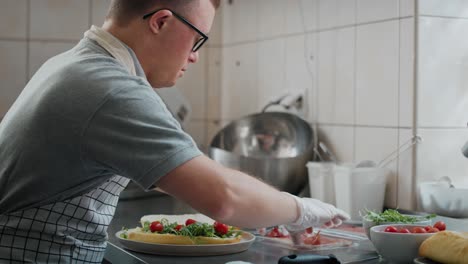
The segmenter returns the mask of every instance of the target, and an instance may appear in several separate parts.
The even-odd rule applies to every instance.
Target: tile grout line
[[[383,23],[411,18],[413,16],[405,16],[403,17],[393,18],[367,22],[359,23],[355,23],[346,25],[327,28],[310,30],[309,31],[305,30],[304,32],[290,33],[267,37],[263,38],[240,41],[224,44],[224,46],[229,47],[242,45],[249,44],[256,42],[263,42],[283,38],[295,37],[300,35],[309,34],[319,33],[323,32],[343,29],[356,27],[375,24]],[[222,46],[220,45],[214,44],[210,47]]]
[[[357,134],[357,125],[356,127],[357,119],[357,58],[358,30],[356,25],[354,28],[354,57],[353,62],[354,66],[353,75],[353,109],[353,162],[357,162],[356,158],[357,154],[356,148]],[[355,16],[354,18],[356,23],[358,15],[358,10],[357,1],[355,0],[354,2],[355,8],[354,7]]]
[[[398,56],[398,84],[397,117],[398,126],[400,126],[401,104],[401,91],[402,87],[401,80],[401,66],[402,60],[401,56],[402,48],[402,20],[399,20],[399,34],[398,51],[399,49]],[[401,153],[397,152],[396,163],[396,185],[395,202],[396,208],[399,208],[399,194],[400,172],[399,168],[400,160],[400,154]],[[397,149],[400,145],[400,129],[397,129]],[[401,16],[401,0],[397,3],[398,7],[399,13]]]
[[[414,39],[413,50],[414,54],[413,67],[413,93],[414,91],[413,100],[413,136],[418,135],[418,126],[417,128],[418,120],[418,92],[419,80],[418,82],[419,74],[418,72],[419,68],[418,64],[419,58],[418,50],[419,40],[419,0],[414,0],[415,5],[414,12]],[[416,196],[417,187],[416,189],[417,180],[417,163],[418,151],[417,153],[418,146],[415,146],[412,150],[412,172],[411,187],[412,193],[411,202],[411,206],[413,209],[417,209]]]

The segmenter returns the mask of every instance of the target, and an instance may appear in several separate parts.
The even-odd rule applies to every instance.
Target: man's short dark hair
[[[107,17],[109,19],[113,19],[117,23],[122,26],[126,25],[133,19],[137,17],[141,17],[147,13],[152,11],[158,8],[168,8],[175,11],[185,14],[189,12],[192,7],[200,1],[198,0],[112,0]],[[218,8],[220,4],[220,0],[210,0],[215,8]]]

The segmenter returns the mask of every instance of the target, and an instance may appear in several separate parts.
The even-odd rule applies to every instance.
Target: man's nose
[[[189,63],[195,63],[197,62],[199,58],[199,54],[197,50],[196,52],[191,52],[188,59],[189,61]]]

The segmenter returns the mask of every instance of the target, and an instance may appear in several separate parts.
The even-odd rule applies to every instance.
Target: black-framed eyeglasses
[[[196,27],[183,17],[175,12],[167,8],[162,8],[157,10],[156,10],[149,13],[143,16],[143,19],[146,19],[150,17],[157,12],[163,10],[168,10],[172,12],[174,16],[180,20],[182,22],[197,32],[201,37],[195,42],[193,47],[192,48],[192,52],[197,52],[203,45],[208,39],[208,36],[202,32]]]

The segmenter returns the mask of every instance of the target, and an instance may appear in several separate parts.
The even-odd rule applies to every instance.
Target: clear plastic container
[[[308,177],[309,181],[310,197],[321,200],[321,201],[335,205],[335,198],[334,173],[334,168],[335,164],[331,162],[307,162],[306,166],[308,170]]]
[[[366,209],[378,212],[382,211],[384,203],[386,184],[389,171],[388,169],[379,167],[362,167],[358,168],[350,166],[340,166],[336,165],[334,169],[334,181],[336,205],[339,208],[349,213],[351,217],[351,220],[357,221],[361,220],[360,212],[362,212]]]

